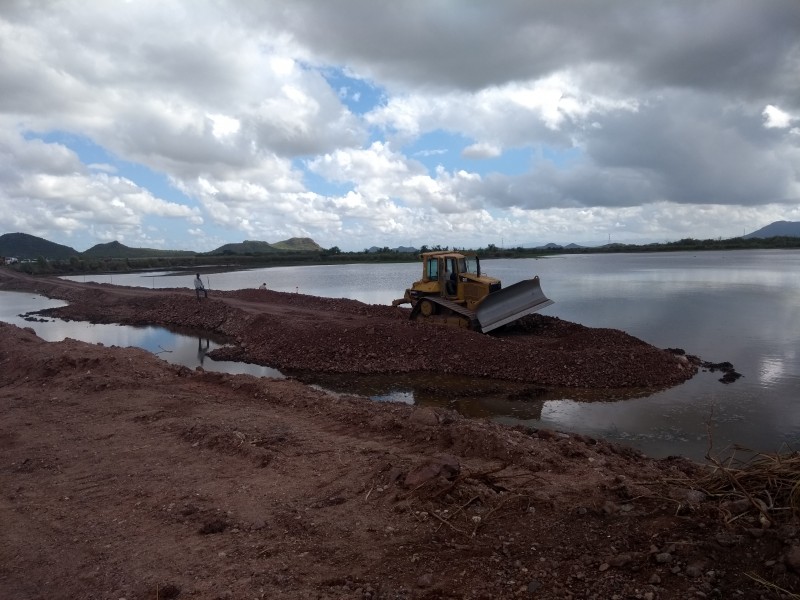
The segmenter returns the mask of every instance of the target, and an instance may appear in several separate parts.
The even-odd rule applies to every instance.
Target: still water
[[[324,381],[319,384],[330,389],[355,390],[377,399],[451,406],[468,415],[491,417],[499,421],[572,431],[628,443],[655,457],[678,454],[700,459],[706,453],[710,430],[714,454],[721,454],[736,443],[758,451],[777,451],[785,444],[794,447],[800,437],[800,356],[797,349],[800,329],[800,251],[765,251],[696,252],[692,253],[567,255],[540,259],[512,259],[484,261],[482,270],[508,284],[539,274],[544,292],[556,302],[541,313],[591,326],[617,328],[659,347],[679,347],[709,362],[730,361],[743,377],[730,385],[719,382],[720,373],[702,372],[685,384],[644,397],[587,403],[568,391],[531,400],[513,400],[488,388],[453,398],[437,394],[437,389],[452,389],[448,384],[421,386],[411,379],[361,378],[344,382]],[[211,290],[254,288],[265,282],[270,289],[331,297],[348,297],[375,304],[389,304],[422,271],[418,263],[396,264],[286,267],[202,275]],[[193,274],[150,273],[91,277],[85,280],[148,287],[191,287]],[[198,343],[196,335],[180,342],[196,355],[184,365],[196,366]],[[161,341],[157,345],[178,352],[174,342]],[[107,344],[136,345],[142,344],[93,339]],[[32,300],[20,312],[35,310]]]
[[[63,306],[63,302],[21,292],[0,292],[0,321],[34,329],[38,336],[47,341],[61,341],[68,337],[90,343],[98,343],[107,346],[134,347],[145,349],[174,364],[183,365],[193,369],[198,366],[210,371],[280,378],[285,377],[280,371],[264,366],[225,361],[214,361],[205,354],[225,344],[224,340],[202,333],[178,333],[158,327],[137,327],[108,324],[94,324],[76,321],[65,321],[27,314],[36,311]]]

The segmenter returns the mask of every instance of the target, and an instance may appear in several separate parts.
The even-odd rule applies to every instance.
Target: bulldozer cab
[[[462,281],[462,277],[468,273],[479,277],[479,264],[477,256],[467,256],[456,253],[430,253],[425,256],[423,280],[438,283],[440,295],[446,297],[458,297],[458,284]]]

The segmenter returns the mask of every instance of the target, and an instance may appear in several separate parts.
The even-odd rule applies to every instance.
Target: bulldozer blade
[[[485,333],[553,304],[553,301],[546,297],[540,286],[539,276],[532,279],[524,280],[488,295],[477,309],[477,318],[482,332]]]

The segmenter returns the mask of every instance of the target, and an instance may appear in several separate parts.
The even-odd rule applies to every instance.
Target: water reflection
[[[203,365],[206,354],[209,350],[210,341],[207,337],[205,340],[205,346],[203,346],[203,338],[198,336],[198,348],[197,355],[200,366]]]
[[[628,396],[609,394],[603,403],[586,403],[575,389],[516,399],[508,397],[508,392],[474,385],[451,395],[454,381],[410,381],[400,378],[380,384],[370,378],[349,378],[344,385],[319,380],[318,384],[331,390],[352,391],[380,400],[446,406],[473,416],[495,418],[508,423],[571,430],[626,442],[656,457],[676,453],[701,459],[711,438],[716,449],[738,444],[765,451],[775,451],[785,443],[795,447],[800,439],[800,355],[796,349],[800,333],[800,251],[736,251],[724,252],[562,256],[543,259],[503,259],[482,261],[484,270],[507,285],[540,274],[543,290],[556,302],[542,313],[589,326],[619,329],[660,348],[678,347],[711,362],[729,361],[744,377],[729,385],[719,383],[719,373],[703,373],[680,386],[653,394]],[[418,262],[402,263],[269,268],[210,275],[210,290],[256,288],[264,281],[271,290],[356,299],[366,303],[388,304],[421,274]],[[155,277],[139,274],[113,275],[113,284],[190,288],[194,274],[165,274]],[[188,340],[189,359],[198,365],[198,341],[196,334]],[[130,331],[127,339],[104,343],[141,344]],[[109,282],[109,276],[97,276],[99,282]],[[33,310],[28,304],[17,312]],[[163,341],[165,349],[173,342]]]
[[[541,420],[544,406],[567,399],[578,407],[583,402],[594,401],[606,404],[621,400],[647,397],[653,390],[607,390],[563,388],[548,388],[530,384],[488,379],[475,379],[462,376],[441,374],[367,375],[352,375],[313,373],[293,373],[298,379],[322,389],[341,394],[357,394],[381,401],[392,401],[453,410],[465,416],[476,418],[488,418],[509,417],[520,423]]]
[[[781,380],[785,375],[785,368],[784,361],[781,357],[773,356],[766,356],[762,358],[759,376],[762,383],[769,385]]]
[[[718,448],[748,439],[757,447],[776,442],[774,435],[776,428],[784,434],[779,441],[790,441],[800,426],[800,415],[785,419],[774,407],[756,408],[755,398],[740,394],[730,398],[706,396],[706,390],[715,385],[722,391],[718,373],[703,373],[678,388],[653,394],[644,390],[593,390],[553,389],[500,381],[476,380],[456,376],[412,375],[395,376],[375,375],[352,376],[311,373],[290,373],[300,380],[332,393],[364,395],[378,401],[388,401],[450,409],[472,418],[487,418],[510,424],[573,431],[634,445],[654,457],[678,453],[701,460],[708,444],[708,429],[714,429]],[[220,372],[279,378],[286,376],[277,370],[259,365],[213,360],[207,354],[224,345],[225,340],[194,332],[178,333],[155,327],[133,327],[57,321],[26,321],[14,309],[47,308],[62,304],[22,294],[0,292],[0,320],[33,328],[42,339],[58,341],[68,337],[92,343],[143,348],[174,364]],[[778,367],[772,366],[772,376],[780,378]],[[766,360],[765,365],[777,365],[781,362]]]
[[[136,327],[111,324],[95,324],[78,321],[65,321],[47,318],[43,319],[30,313],[65,305],[63,302],[19,292],[0,292],[0,320],[21,327],[30,327],[44,340],[54,342],[70,338],[89,343],[111,346],[142,348],[173,364],[182,365],[193,369],[200,366],[209,371],[279,378],[286,378],[279,370],[264,366],[226,361],[215,361],[206,355],[212,351],[225,345],[226,339],[190,331],[171,331],[158,327]]]

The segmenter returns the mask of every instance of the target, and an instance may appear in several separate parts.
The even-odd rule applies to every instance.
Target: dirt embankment
[[[681,383],[695,374],[697,367],[684,357],[652,346],[619,330],[590,328],[551,317],[533,315],[520,321],[517,326],[491,335],[408,321],[408,309],[366,304],[353,300],[323,298],[264,290],[213,291],[210,299],[198,302],[191,290],[153,290],[13,276],[0,270],[0,289],[31,289],[70,302],[68,306],[50,311],[51,315],[69,319],[130,324],[147,324],[204,329],[229,336],[234,346],[211,357],[251,362],[289,371],[309,371],[335,373],[390,373],[431,372],[483,377],[561,387],[596,388],[661,388]]]
[[[66,341],[48,344],[29,331],[0,325],[0,597],[47,599],[259,598],[367,600],[541,598],[788,598],[800,590],[800,541],[791,513],[722,491],[708,492],[706,469],[682,459],[653,460],[618,445],[573,434],[510,428],[443,410],[373,402],[359,397],[332,397],[297,381],[222,375],[172,366],[143,351]],[[175,291],[152,296],[135,290],[120,296],[98,286],[87,305],[131,323],[150,314],[184,315],[184,325],[208,326],[216,315],[219,329],[248,340],[244,330],[263,317],[259,301],[234,293],[198,306],[192,296]],[[407,323],[387,310],[385,319],[366,317],[381,336],[397,327],[437,342],[444,333]],[[310,320],[310,328],[325,329],[308,304],[330,302],[296,297],[297,307],[272,308],[271,318]],[[353,327],[370,327],[346,311],[363,309],[348,302],[332,301],[345,307],[330,326],[343,335]],[[80,303],[85,289],[40,281],[65,298]],[[517,344],[515,339],[499,338],[490,344]],[[359,368],[374,368],[367,355]]]

